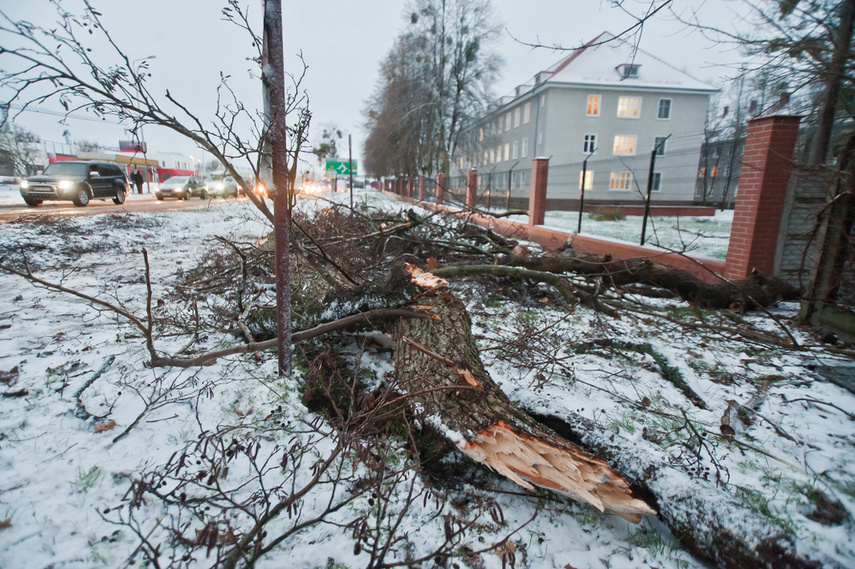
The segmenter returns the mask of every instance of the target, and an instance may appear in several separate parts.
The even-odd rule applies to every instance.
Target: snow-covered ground
[[[79,568],[142,565],[141,538],[152,545],[167,543],[167,527],[186,525],[188,535],[206,529],[179,518],[175,508],[153,500],[133,501],[135,488],[180,452],[198,453],[207,433],[230,428],[235,440],[251,441],[261,455],[277,456],[281,449],[314,436],[304,425],[320,425],[301,402],[298,380],[279,381],[274,354],[231,356],[199,369],[150,368],[143,337],[128,322],[68,295],[34,286],[20,277],[0,272],[0,507],[0,568]],[[468,305],[489,371],[511,398],[532,410],[560,415],[573,411],[615,431],[640,448],[671,455],[677,467],[689,460],[690,437],[680,420],[684,411],[693,424],[716,434],[730,399],[742,404],[760,396],[757,414],[734,423],[739,444],[718,440],[702,448],[699,465],[710,469],[707,478],[798,539],[800,551],[831,566],[855,567],[855,536],[851,519],[828,526],[816,521],[819,496],[837,500],[850,512],[855,511],[855,396],[817,375],[819,367],[848,362],[820,349],[797,351],[737,340],[730,334],[702,327],[694,330],[663,318],[668,315],[716,318],[675,301],[642,301],[658,315],[627,314],[613,320],[578,306],[572,315],[544,304],[540,310],[518,307],[464,282],[452,284]],[[188,210],[146,214],[119,214],[0,224],[1,262],[23,269],[22,253],[36,276],[87,293],[144,317],[146,309],[143,246],[150,259],[155,313],[193,322],[194,310],[177,276],[192,269],[217,245],[214,235],[247,245],[268,234],[267,224],[249,203],[218,203]],[[488,476],[485,485],[441,489],[407,471],[388,499],[390,519],[404,506],[412,482],[413,492],[431,491],[434,498],[414,501],[402,516],[398,534],[407,538],[396,545],[386,562],[420,557],[443,539],[445,514],[464,515],[457,494],[499,506],[502,516],[483,515],[463,539],[469,551],[484,550],[521,525],[510,541],[518,568],[667,568],[703,566],[651,515],[637,525],[546,493],[528,494],[502,478]],[[361,494],[323,523],[296,532],[258,562],[258,567],[336,568],[366,566],[366,552],[357,553],[353,521],[378,514],[372,497]],[[522,368],[499,346],[522,338],[522,330],[549,330],[537,338],[560,362]],[[310,516],[334,498],[331,487],[318,487],[302,499],[299,510],[281,514],[280,529]],[[504,561],[495,551],[468,558],[460,548],[460,557],[423,566],[500,568]],[[675,368],[710,408],[701,411],[661,377],[665,368]],[[220,330],[202,330],[191,350],[200,351],[241,343],[239,338]],[[388,353],[380,350],[363,354],[362,368],[378,382],[392,369]],[[314,473],[309,458],[301,469],[272,468],[268,476],[303,483]],[[803,344],[813,339],[789,321],[797,307],[788,303],[771,311]],[[156,340],[158,349],[172,354],[187,345],[192,335],[176,333]],[[356,194],[390,212],[413,207],[374,192]],[[601,337],[632,345],[634,349],[573,349]],[[733,317],[779,333],[779,323],[761,313]],[[253,480],[246,465],[221,476],[224,487]],[[221,305],[222,298],[191,291],[203,313]],[[330,453],[333,441],[322,438],[314,447],[320,458]],[[203,550],[184,565],[209,567]],[[344,471],[364,469],[348,460],[340,465]],[[400,447],[391,449],[403,465],[408,459]],[[315,199],[304,197],[302,207],[316,207]],[[338,498],[354,489],[338,489]]]

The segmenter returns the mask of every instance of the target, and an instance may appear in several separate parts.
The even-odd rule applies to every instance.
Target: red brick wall
[[[531,179],[531,188],[529,202],[529,219],[528,223],[529,227],[543,224],[545,218],[547,187],[549,158],[535,158],[532,160]]]
[[[775,255],[788,183],[792,169],[792,160],[800,119],[792,116],[773,116],[755,119],[749,122],[727,257],[726,278],[739,279],[746,277],[755,269],[764,275],[772,275]]]

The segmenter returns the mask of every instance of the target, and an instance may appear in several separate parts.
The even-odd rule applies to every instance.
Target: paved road
[[[77,207],[67,201],[47,201],[38,207],[28,207],[21,199],[21,204],[0,203],[0,224],[23,217],[42,216],[66,216],[95,215],[111,213],[148,212],[204,206],[208,201],[195,198],[188,200],[167,199],[163,201],[157,201],[153,194],[134,194],[128,196],[124,204],[116,205],[110,200],[93,200],[85,207]],[[223,202],[223,198],[212,198],[215,203]],[[245,197],[233,198],[228,200],[245,200]]]

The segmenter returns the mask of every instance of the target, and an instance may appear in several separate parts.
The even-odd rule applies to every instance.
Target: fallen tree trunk
[[[553,490],[634,521],[657,508],[661,519],[695,556],[723,567],[774,567],[815,568],[821,565],[799,555],[790,536],[765,518],[741,506],[731,495],[668,465],[664,459],[641,451],[591,422],[572,416],[561,421],[536,420],[507,398],[485,370],[471,333],[471,323],[464,306],[439,278],[409,266],[414,282],[426,290],[417,296],[420,308],[431,310],[433,319],[401,319],[395,327],[396,375],[410,395],[410,404],[418,418],[454,443],[464,454],[529,489],[534,485]],[[585,448],[569,441],[568,437],[583,444]],[[617,473],[609,464],[628,475]]]
[[[639,522],[642,514],[655,513],[643,501],[634,497],[626,482],[602,460],[587,453],[538,424],[515,406],[485,372],[471,333],[471,324],[465,308],[440,279],[411,267],[415,282],[428,290],[417,299],[423,309],[429,306],[434,317],[430,319],[401,319],[396,326],[396,375],[411,396],[410,403],[422,420],[438,430],[470,458],[495,470],[522,486],[531,489],[535,485],[550,489],[591,504],[601,510],[609,510],[633,522]]]
[[[708,283],[682,270],[643,259],[612,260],[611,258],[565,251],[537,256],[509,256],[499,259],[499,264],[524,267],[533,270],[560,274],[569,272],[591,276],[602,277],[605,284],[617,287],[630,284],[649,284],[674,292],[686,301],[706,309],[717,309],[728,308],[742,310],[768,306],[780,300],[796,300],[799,296],[798,290],[774,277],[766,277],[758,273],[739,281],[723,281],[719,283]]]

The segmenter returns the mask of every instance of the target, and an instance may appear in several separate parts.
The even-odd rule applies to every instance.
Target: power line
[[[87,116],[44,109],[40,109],[29,107],[30,106],[25,107],[21,105],[9,105],[10,108],[21,111],[58,116],[65,118],[70,118],[78,120],[84,120],[94,122],[118,125],[122,124],[118,121],[108,120],[105,118],[98,118]]]

